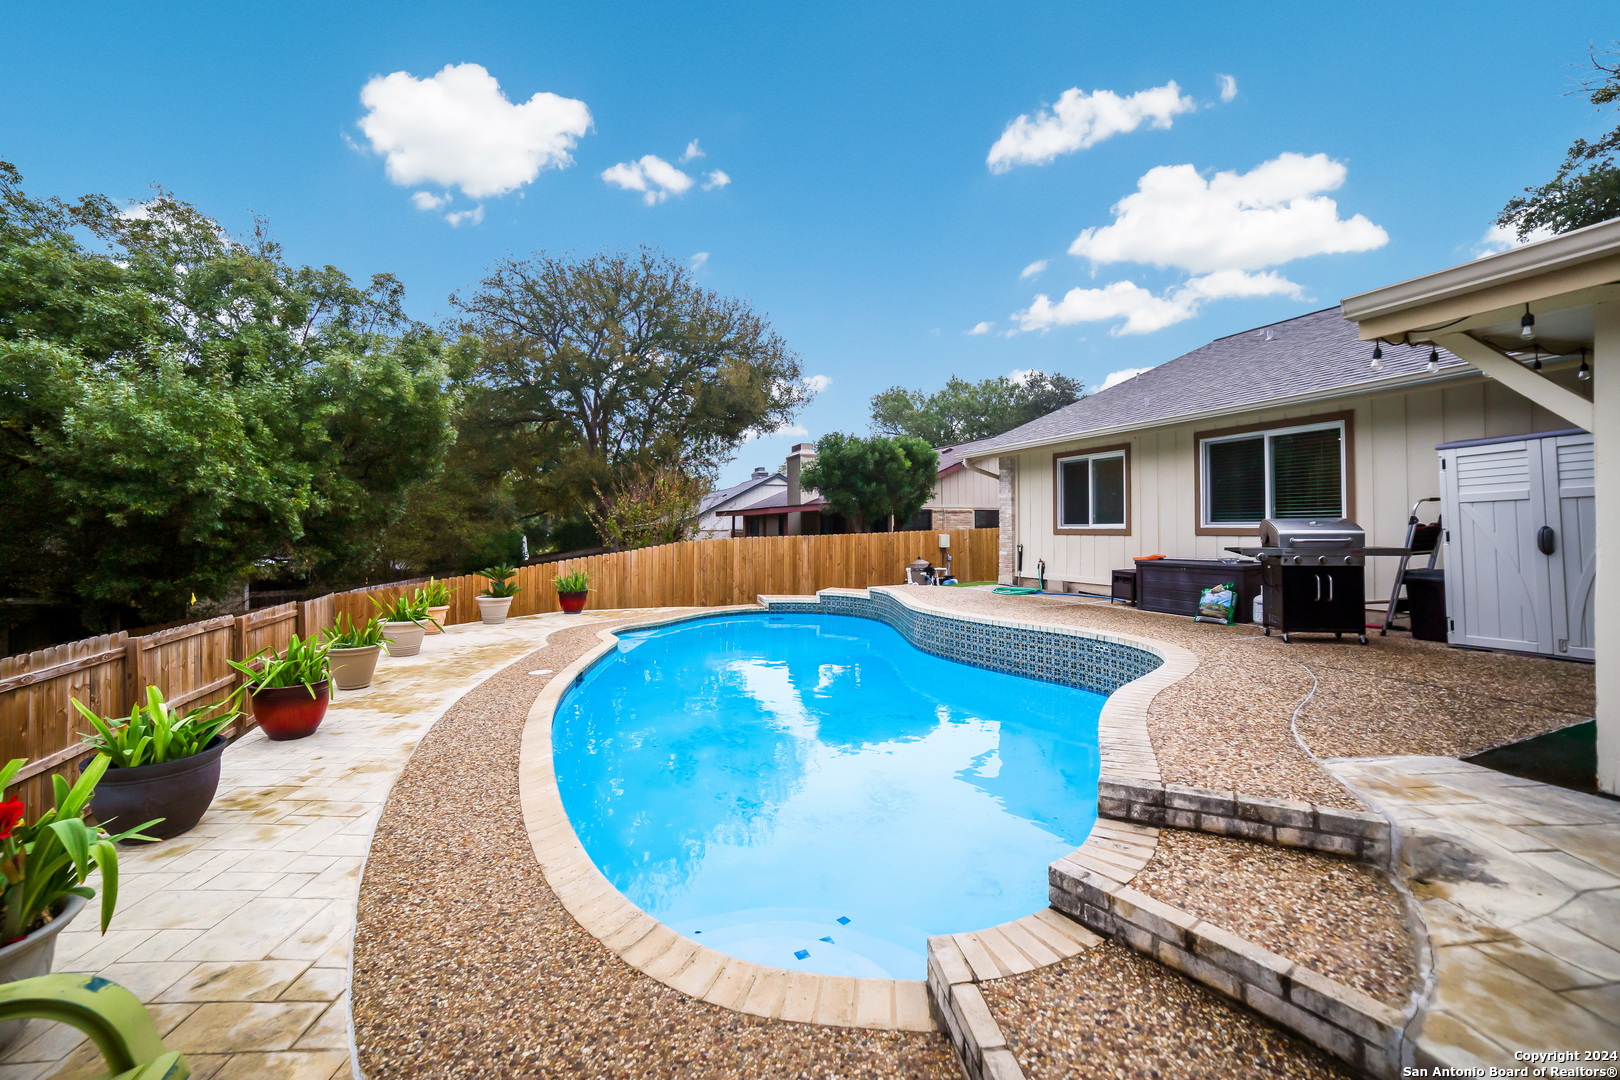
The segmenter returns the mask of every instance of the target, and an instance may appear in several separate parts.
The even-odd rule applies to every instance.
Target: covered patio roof
[[[1599,786],[1620,794],[1620,496],[1615,493],[1620,481],[1620,219],[1615,219],[1342,300],[1343,317],[1357,324],[1362,340],[1444,347],[1489,377],[1593,434],[1596,476],[1597,574],[1595,621]]]

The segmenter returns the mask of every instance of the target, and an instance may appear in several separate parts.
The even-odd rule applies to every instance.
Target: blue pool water
[[[1082,843],[1094,823],[1098,772],[1097,721],[1104,695],[963,665],[922,653],[885,623],[847,616],[761,613],[707,619],[623,634],[617,650],[589,669],[561,701],[554,724],[554,759],[561,795],[574,829],[597,866],[630,900],[683,935],[731,955],[769,965],[831,974],[922,979],[928,935],[985,928],[1047,906],[1047,864]]]

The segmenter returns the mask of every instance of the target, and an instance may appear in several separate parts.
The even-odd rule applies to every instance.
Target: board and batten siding
[[[962,468],[939,480],[930,499],[922,508],[931,510],[996,509],[1000,506],[998,478],[968,468]],[[995,466],[992,462],[980,465],[994,471]]]
[[[1020,580],[1034,581],[1038,560],[1045,559],[1048,588],[1108,593],[1112,569],[1132,567],[1135,555],[1160,554],[1174,558],[1228,558],[1227,546],[1256,546],[1259,536],[1198,535],[1195,433],[1256,425],[1282,426],[1332,414],[1349,413],[1353,477],[1349,514],[1366,532],[1368,545],[1398,546],[1404,542],[1409,511],[1416,499],[1441,494],[1436,445],[1457,440],[1536,433],[1567,428],[1569,423],[1493,381],[1472,375],[1412,389],[1345,397],[1295,407],[1266,409],[1049,446],[1016,454],[1016,533],[1011,542],[1024,546]],[[1054,530],[1053,456],[1128,443],[1129,534],[1091,536],[1057,535]],[[1369,559],[1368,599],[1387,599],[1397,560]],[[1425,506],[1423,520],[1435,520],[1438,503]]]

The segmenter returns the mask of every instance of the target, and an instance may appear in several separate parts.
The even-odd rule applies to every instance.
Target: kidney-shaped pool
[[[591,667],[566,694],[554,715],[554,765],[563,803],[584,848],[606,877],[634,903],[681,934],[727,954],[767,965],[829,974],[917,979],[924,977],[927,936],[986,928],[1047,906],[1047,865],[1085,840],[1095,820],[1101,694],[970,666],[922,653],[884,622],[843,615],[748,613],[622,633],[616,650]]]

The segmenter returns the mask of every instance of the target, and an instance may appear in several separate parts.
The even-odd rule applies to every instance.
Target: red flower
[[[9,838],[17,825],[22,821],[25,811],[24,803],[20,800],[0,801],[0,839]]]

